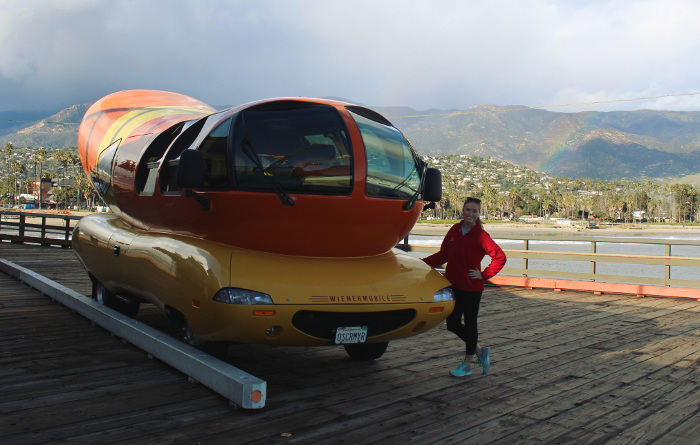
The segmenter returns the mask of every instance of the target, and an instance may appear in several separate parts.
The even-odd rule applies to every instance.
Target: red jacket
[[[484,290],[484,281],[494,276],[502,269],[506,262],[506,256],[502,250],[483,229],[481,225],[477,224],[464,236],[461,231],[462,223],[461,221],[449,229],[443,241],[439,251],[422,260],[432,267],[437,267],[447,262],[445,277],[451,282],[453,286],[461,290],[475,292]],[[468,274],[468,269],[476,269],[482,272],[483,280],[477,280],[470,278]],[[487,268],[481,271],[481,261],[487,255],[491,257],[491,261]]]

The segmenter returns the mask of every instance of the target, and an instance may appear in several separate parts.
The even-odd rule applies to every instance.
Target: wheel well
[[[184,329],[186,320],[184,315],[179,311],[171,306],[165,305],[164,310],[167,316],[170,321],[171,327],[174,329]]]

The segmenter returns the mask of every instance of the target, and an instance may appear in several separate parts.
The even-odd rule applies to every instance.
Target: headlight
[[[445,302],[452,301],[454,300],[453,291],[451,287],[447,287],[437,291],[434,295],[434,302]]]
[[[274,304],[271,297],[267,294],[251,290],[236,288],[225,288],[218,291],[215,295],[213,299],[218,302],[229,304],[256,305],[270,305]]]

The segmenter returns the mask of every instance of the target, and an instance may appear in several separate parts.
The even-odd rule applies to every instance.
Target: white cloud
[[[268,0],[264,1],[132,0],[99,1],[0,0],[0,109],[55,108],[96,99],[115,90],[131,88],[157,88],[188,94],[215,105],[236,104],[271,96],[338,96],[375,106],[405,105],[420,109],[466,108],[479,103],[534,106],[605,101],[700,91],[697,79],[700,36],[695,20],[700,14],[700,4],[691,0],[602,1],[535,0],[531,1],[391,0]],[[680,96],[646,101],[619,102],[604,109],[635,109],[665,105],[698,110],[698,96]]]

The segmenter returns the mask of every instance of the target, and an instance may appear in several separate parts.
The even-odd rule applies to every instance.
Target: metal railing
[[[556,278],[595,282],[644,284],[657,286],[698,288],[698,295],[700,299],[700,240],[659,239],[588,236],[499,234],[492,234],[493,239],[522,241],[522,249],[504,249],[509,261],[499,274],[525,278]],[[625,275],[618,273],[600,273],[602,263],[609,264],[615,263],[642,267],[651,266],[658,267],[658,277],[634,275]],[[601,244],[648,246],[663,246],[664,254],[638,254],[599,253]],[[537,241],[546,241],[554,246],[558,243],[589,243],[591,252],[576,252],[556,250],[543,250],[540,245],[536,250],[532,245]],[[533,260],[548,260],[558,262],[578,262],[579,269],[586,267],[587,271],[577,270],[577,266],[563,267],[569,270],[556,270],[552,267],[543,267],[541,262],[533,269]],[[432,253],[438,250],[438,246],[410,244],[408,237],[399,248],[412,251]],[[673,268],[693,268],[697,270],[689,274],[692,278],[680,279],[674,277]],[[673,255],[674,250],[678,250],[678,246],[690,246],[699,256],[685,256]],[[513,260],[521,260],[521,267],[513,266]]]
[[[499,239],[515,239],[524,241],[522,250],[510,250],[506,253],[512,258],[522,258],[522,267],[504,269],[503,273],[520,275],[524,277],[531,276],[545,276],[583,280],[596,281],[637,283],[678,287],[700,287],[700,257],[678,256],[673,256],[673,246],[696,246],[700,252],[700,241],[688,240],[654,239],[643,239],[608,237],[549,237],[545,236],[515,237],[511,236],[503,237]],[[600,273],[599,268],[600,263],[620,263],[631,265],[663,267],[664,276],[660,278]],[[651,246],[656,245],[663,246],[665,253],[661,255],[646,255],[598,253],[598,248],[601,243],[627,245],[631,244]],[[590,244],[590,253],[569,252],[565,253],[530,249],[530,241],[539,240],[572,242],[570,241],[586,242]],[[530,268],[530,262],[534,259],[564,261],[584,261],[589,263],[589,272],[566,272],[547,270],[538,270]],[[672,267],[689,267],[698,268],[695,280],[679,279],[672,278]]]
[[[547,234],[492,234],[494,239],[522,241],[522,249],[503,249],[510,260],[499,274],[499,277],[507,276],[525,279],[564,279],[595,283],[623,283],[680,288],[696,289],[700,299],[700,240],[633,238]],[[3,211],[0,215],[0,240],[7,240],[18,243],[34,243],[70,247],[73,228],[81,216]],[[664,254],[648,255],[609,253],[598,253],[601,244],[663,246]],[[601,272],[601,264],[616,264],[651,266],[663,271],[662,276],[627,275]],[[539,241],[547,241],[555,244],[569,242],[586,243],[590,244],[590,252],[578,252],[535,249],[533,245]],[[408,237],[398,247],[405,251],[434,253],[439,247],[411,244]],[[557,263],[566,262],[579,265],[584,264],[589,266],[568,267],[568,270],[557,270],[539,261],[539,265],[532,267],[535,260],[546,260]],[[690,246],[698,256],[679,256],[672,253],[681,246]],[[680,268],[692,268],[691,278],[676,278],[673,270]],[[520,267],[514,266],[513,260],[521,260]],[[587,271],[578,270],[585,267]]]
[[[47,246],[53,245],[64,247],[70,247],[72,234],[76,222],[82,218],[82,216],[22,212],[4,211],[0,213],[0,240],[8,240],[15,243],[36,243]]]

